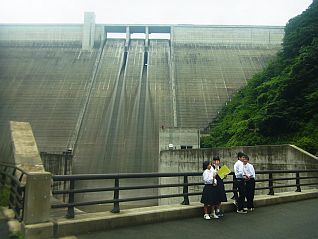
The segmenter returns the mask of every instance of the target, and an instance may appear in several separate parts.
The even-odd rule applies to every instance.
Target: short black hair
[[[210,161],[204,161],[202,166],[203,170],[206,170],[208,166],[210,163]]]
[[[213,156],[213,160],[216,161],[216,160],[220,161],[220,157],[217,155],[218,156]]]
[[[242,152],[238,152],[237,155],[238,160],[241,156],[242,157],[246,155]]]

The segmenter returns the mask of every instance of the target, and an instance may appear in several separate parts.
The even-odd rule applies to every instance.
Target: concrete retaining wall
[[[179,149],[182,147],[190,148],[194,148],[195,149],[200,147],[200,133],[198,129],[192,128],[166,128],[162,125],[159,134],[159,149],[161,150],[165,150],[169,149],[169,144],[173,144],[173,149]]]
[[[221,163],[226,165],[232,170],[237,158],[236,159],[237,152],[242,151],[250,156],[250,163],[254,165],[256,171],[267,170],[283,170],[306,169],[318,169],[318,158],[292,145],[268,145],[264,146],[250,146],[225,148],[199,149],[160,151],[159,168],[159,172],[191,172],[202,171],[202,163],[207,160],[211,160],[214,155],[219,155],[221,159]],[[182,183],[184,179],[166,178],[160,179],[160,184],[173,183]],[[182,188],[178,189],[160,189],[158,194],[178,193],[182,193]],[[180,202],[180,199],[160,199],[159,205],[175,203]],[[190,192],[202,192],[202,186],[190,186]],[[278,182],[274,182],[274,186],[277,186],[283,183],[286,184],[295,184],[295,180],[288,180],[290,181]],[[291,191],[295,191],[295,187],[289,188],[275,189],[274,192]],[[280,175],[274,175],[274,177],[295,177],[295,174],[282,174]],[[189,201],[200,201],[200,196],[192,196]],[[255,192],[258,194],[267,194],[268,190],[260,190]],[[257,179],[268,178],[268,175],[257,175]],[[257,183],[257,187],[268,186],[268,183]],[[199,178],[190,179],[189,182],[200,182]],[[226,189],[231,189],[232,185],[226,185]],[[308,183],[313,182],[311,179],[306,179]],[[301,174],[301,176],[305,176],[308,174]],[[228,180],[233,180],[230,176]],[[306,189],[311,187],[302,187]],[[230,193],[228,197],[233,196]]]

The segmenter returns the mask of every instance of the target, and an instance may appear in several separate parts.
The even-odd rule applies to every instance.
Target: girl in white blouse
[[[205,185],[203,189],[201,200],[201,203],[205,204],[204,205],[204,219],[208,220],[212,218],[211,217],[215,218],[219,218],[215,213],[214,208],[216,204],[217,206],[217,189],[216,184],[217,186],[217,180],[215,179],[216,173],[216,172],[209,161],[205,161],[204,163],[203,161],[203,171],[204,169],[203,176],[203,180]],[[209,212],[213,211],[210,217]]]

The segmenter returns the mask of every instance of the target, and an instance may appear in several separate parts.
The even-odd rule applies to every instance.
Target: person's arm
[[[214,168],[210,168],[212,169],[209,171],[211,171],[212,179],[212,184],[215,185],[217,184],[217,182],[216,178],[217,172]]]
[[[255,170],[252,164],[250,164],[251,177],[252,176],[255,180],[256,177]]]
[[[249,169],[248,165],[244,165],[243,163],[243,178],[247,180],[250,178]]]
[[[211,176],[211,173],[207,170],[205,170],[203,174],[203,180],[205,184],[212,184],[212,180],[213,180]]]

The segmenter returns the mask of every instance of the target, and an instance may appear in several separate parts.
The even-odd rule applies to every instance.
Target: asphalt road
[[[118,239],[122,239],[139,238],[144,239],[148,238],[157,239],[168,238],[179,239],[207,238],[228,239],[232,238],[239,239],[247,239],[251,238],[256,239],[311,239],[318,238],[318,198],[307,200],[258,208],[254,211],[247,214],[226,213],[222,219],[216,219],[208,221],[201,218],[194,218],[165,222],[154,224],[135,226],[116,229],[105,232],[93,233],[77,236],[78,239],[103,239],[107,238]]]

